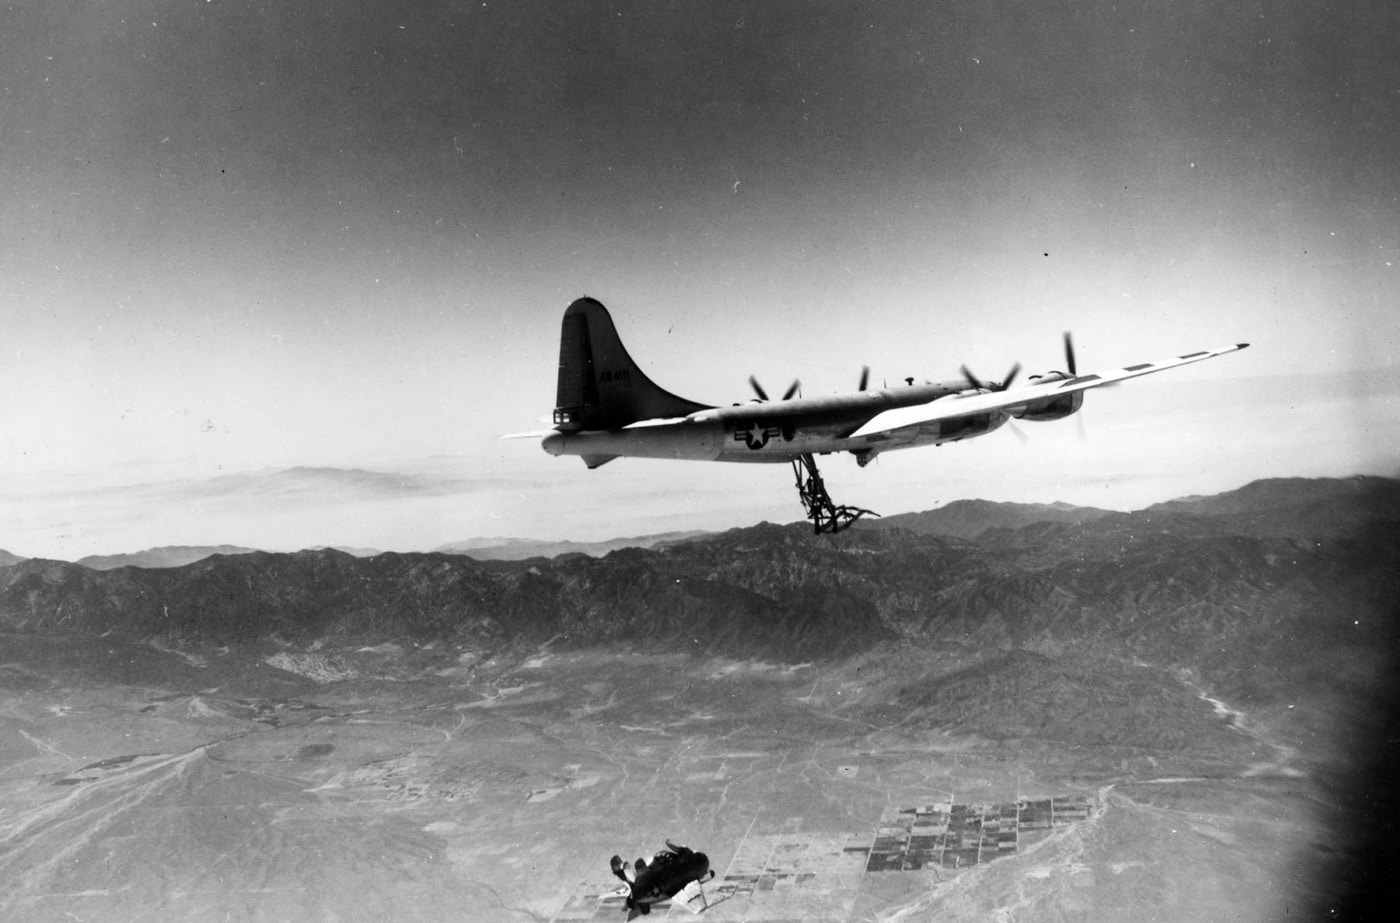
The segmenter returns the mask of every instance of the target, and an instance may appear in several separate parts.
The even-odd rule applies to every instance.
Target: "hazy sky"
[[[1277,475],[1400,474],[1400,16],[1392,3],[802,3],[265,1],[0,3],[0,549],[65,558],[175,543],[342,544],[409,550],[479,535],[593,538],[801,517],[787,468],[621,460],[595,471],[496,434],[536,428],[553,407],[560,315],[583,293],[607,303],[632,354],[663,387],[707,403],[747,399],[751,372],[777,391],[799,376],[808,395],[853,388],[864,363],[878,380],[953,377],[962,362],[993,378],[1019,359],[1030,371],[1061,366],[1060,331],[1075,331],[1081,369],[1105,368],[1243,340],[1250,350],[1087,396],[1083,423],[1022,424],[1026,445],[1004,431],[966,444],[891,454],[863,471],[846,457],[822,465],[835,499],[893,514],[967,496],[1131,507]]]

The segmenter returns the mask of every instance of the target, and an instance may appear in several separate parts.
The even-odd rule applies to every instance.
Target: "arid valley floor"
[[[1292,713],[1245,715],[1183,684],[1197,711],[1185,746],[1056,746],[903,726],[881,698],[924,664],[882,652],[829,669],[671,655],[540,652],[515,659],[479,660],[469,652],[401,648],[189,654],[109,641],[10,637],[0,677],[0,865],[7,919],[42,921],[285,920],[621,920],[625,912],[597,897],[617,885],[606,865],[611,854],[650,855],[668,837],[707,851],[719,877],[707,886],[712,920],[1269,920],[1282,919],[1306,881],[1324,802],[1288,729]],[[1052,824],[1006,823],[1000,853],[968,866],[951,856],[912,869],[872,870],[871,847],[899,839],[899,812],[958,804],[986,812],[1045,799],[1081,808]]]

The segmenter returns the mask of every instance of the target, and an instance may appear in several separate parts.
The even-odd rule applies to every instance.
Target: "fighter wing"
[[[692,914],[698,914],[709,906],[699,880],[692,880],[671,898],[672,906],[682,906]]]
[[[874,416],[850,434],[852,438],[890,431],[931,422],[998,410],[1011,410],[1028,404],[1106,385],[1244,349],[1250,344],[1243,343],[1200,351],[1153,362],[1136,364],[1109,372],[1062,378],[998,392],[972,392],[942,397],[924,404],[887,410]]]

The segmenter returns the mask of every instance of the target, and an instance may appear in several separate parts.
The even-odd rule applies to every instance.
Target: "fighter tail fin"
[[[709,406],[681,398],[659,387],[644,374],[623,346],[608,311],[600,302],[584,296],[573,302],[565,312],[562,327],[556,406],[553,419],[557,428],[564,431],[616,429],[641,420],[685,416]]]
[[[631,867],[621,859],[619,855],[614,855],[611,860],[610,863],[613,874],[630,885],[635,882],[635,876]]]

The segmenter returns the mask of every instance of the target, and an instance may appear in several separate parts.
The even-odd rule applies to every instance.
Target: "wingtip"
[[[1248,343],[1236,343],[1237,349],[1243,349],[1248,347],[1251,345]]]

